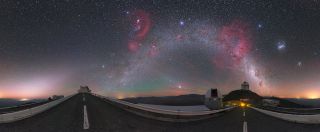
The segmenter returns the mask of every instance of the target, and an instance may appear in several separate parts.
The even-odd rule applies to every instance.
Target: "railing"
[[[283,109],[294,110],[306,110],[304,111],[313,110],[320,110],[320,108],[292,108],[278,107],[274,107],[277,108]]]
[[[320,108],[287,108],[283,107],[267,106],[255,106],[258,108],[267,110],[281,113],[293,114],[302,115],[309,115],[320,114]]]
[[[25,104],[13,106],[4,107],[1,107],[0,110],[11,109],[20,107],[24,107],[37,104],[39,103],[43,103],[41,102],[36,102],[32,103]]]
[[[13,112],[22,110],[27,109],[38,106],[42,105],[46,103],[49,103],[49,101],[44,101],[40,102],[32,103],[20,105],[15,106],[5,107],[0,108],[0,114],[3,114]]]
[[[271,111],[258,108],[254,107],[250,107],[253,109],[260,112],[265,114],[271,116],[284,120],[298,123],[311,124],[320,124],[320,114],[306,115],[298,114],[300,115],[294,114],[283,113]]]
[[[231,107],[217,110],[199,111],[181,111],[167,110],[154,108],[131,103],[113,98],[105,97],[100,95],[94,94],[92,94],[103,99],[108,102],[125,110],[144,117],[160,120],[164,121],[181,122],[191,121],[205,119],[215,116],[217,116],[227,111],[229,111],[233,109],[235,107]]]
[[[68,96],[64,98],[59,99],[45,104],[38,106],[23,110],[15,112],[3,114],[0,115],[0,123],[7,123],[16,121],[24,119],[35,115],[45,111],[67,100],[75,95],[75,94]]]

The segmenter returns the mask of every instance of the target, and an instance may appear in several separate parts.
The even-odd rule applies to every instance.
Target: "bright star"
[[[179,22],[180,26],[184,26],[185,22],[183,21],[181,21]]]
[[[301,67],[302,66],[302,62],[300,60],[297,64],[297,66]]]
[[[286,42],[282,40],[278,42],[277,43],[277,49],[280,51],[285,49],[286,47]]]

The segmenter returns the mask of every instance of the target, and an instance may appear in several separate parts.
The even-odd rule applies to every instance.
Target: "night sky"
[[[139,0],[135,1],[125,0],[121,1],[83,0],[0,0],[0,98],[32,98],[47,97],[54,94],[70,94],[76,92],[80,85],[87,85],[96,93],[120,98],[140,96],[162,96],[188,94],[192,93],[203,94],[208,88],[219,88],[223,94],[239,88],[242,81],[248,81],[252,90],[262,95],[299,98],[320,98],[320,0],[314,0],[220,0]]]

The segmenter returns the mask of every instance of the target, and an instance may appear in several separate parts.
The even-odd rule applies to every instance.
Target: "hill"
[[[294,108],[308,108],[311,106],[305,105],[304,105],[288,100],[290,99],[286,99],[275,97],[264,97],[270,99],[279,100],[279,104],[278,107]]]
[[[45,99],[35,99],[26,101],[22,101],[15,99],[11,99],[4,98],[0,99],[0,108],[7,107],[17,106],[29,104],[41,102],[46,101]]]
[[[224,95],[223,101],[228,101],[237,100],[244,99],[248,99],[253,103],[257,103],[261,102],[262,98],[261,96],[249,90],[235,90],[231,92],[225,96]]]
[[[297,103],[302,105],[306,105],[316,108],[320,108],[320,99],[302,99],[288,98],[290,99],[286,99],[292,102]]]
[[[121,100],[127,101],[133,103],[154,104],[157,105],[165,105],[178,106],[182,106],[199,105],[203,105],[204,103],[204,95],[194,94],[189,94],[187,95],[173,96],[155,97],[145,97],[127,98]]]

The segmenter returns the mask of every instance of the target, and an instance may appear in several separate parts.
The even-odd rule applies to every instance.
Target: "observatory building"
[[[241,84],[241,90],[249,90],[249,83],[245,81]]]
[[[91,93],[91,91],[88,86],[80,86],[80,90],[79,88],[78,93]]]
[[[213,88],[209,89],[205,95],[205,106],[210,109],[219,109],[221,108],[223,104],[222,103],[222,97],[218,90],[219,89],[211,89]]]

